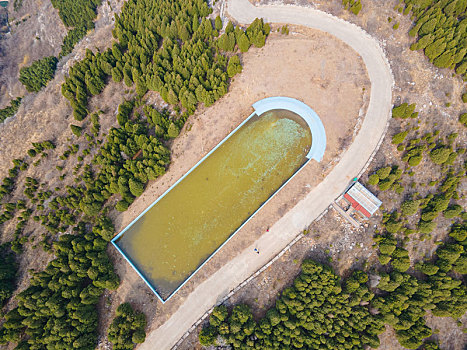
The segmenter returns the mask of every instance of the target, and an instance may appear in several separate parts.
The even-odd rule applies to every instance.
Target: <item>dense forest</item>
[[[64,25],[67,27],[68,31],[66,36],[63,41],[62,48],[58,58],[68,55],[72,51],[74,46],[86,35],[88,31],[94,29],[94,24],[93,22],[97,15],[97,8],[101,2],[100,0],[51,0],[53,6],[59,11],[59,15]]]
[[[49,263],[45,270],[34,274],[30,282],[30,286],[17,295],[16,299],[19,305],[7,313],[0,332],[0,345],[9,342],[18,342],[16,349],[46,348],[51,349],[94,349],[97,339],[97,313],[96,304],[104,289],[116,289],[119,284],[119,278],[115,273],[106,252],[107,243],[113,236],[113,227],[109,219],[102,217],[95,221],[94,226],[90,227],[89,223],[81,222],[73,228],[73,234],[64,234],[52,245],[56,258]]]
[[[0,246],[0,308],[2,308],[5,302],[11,297],[16,286],[16,275],[17,265],[13,254],[8,247],[4,246]]]
[[[252,313],[247,305],[236,305],[230,314],[226,307],[222,305],[215,308],[210,317],[208,326],[201,331],[199,338],[202,345],[214,344],[218,335],[236,349],[280,349],[284,348],[293,349],[364,349],[365,345],[375,348],[379,346],[378,335],[385,330],[383,318],[371,315],[367,307],[359,304],[370,301],[374,296],[369,290],[366,284],[368,277],[363,271],[356,271],[345,283],[341,284],[340,279],[329,266],[320,264],[312,260],[305,260],[302,264],[302,273],[296,278],[291,287],[285,289],[273,308],[269,309],[264,317],[257,322],[253,318]]]
[[[24,85],[29,92],[38,92],[42,87],[46,86],[49,81],[53,78],[56,68],[58,61],[57,57],[51,56],[33,62],[31,66],[21,68],[19,77],[19,81]]]
[[[6,119],[15,115],[21,103],[22,97],[17,97],[19,98],[13,99],[11,100],[9,105],[6,107],[2,109],[0,109],[0,123],[3,123],[5,119]]]
[[[229,79],[242,70],[239,58],[227,53],[235,51],[237,47],[243,53],[251,46],[262,47],[270,30],[270,26],[258,18],[245,31],[228,23],[221,37],[215,24],[205,17],[212,12],[205,2],[185,0],[178,2],[160,0],[139,2],[133,1],[126,2],[120,16],[117,16],[113,34],[117,41],[107,51],[94,53],[88,50],[85,59],[72,67],[62,87],[62,93],[70,101],[75,118],[79,121],[84,119],[88,113],[87,106],[88,98],[101,92],[110,76],[117,82],[123,81],[128,87],[135,86],[138,95],[142,96],[149,90],[159,92],[164,100],[174,106],[181,106],[188,114],[192,114],[200,102],[209,107],[227,92]]]
[[[94,28],[94,20],[97,15],[97,8],[101,2],[100,0],[52,0],[52,5],[58,10],[60,18],[68,30],[67,34],[63,40],[61,51],[58,58],[53,56],[47,57],[34,61],[30,66],[21,68],[19,74],[19,80],[26,88],[30,92],[37,92],[46,85],[53,77],[58,63],[58,59],[71,53],[74,47],[88,32]],[[11,110],[0,110],[0,121],[15,113]]]
[[[405,14],[411,11],[415,19],[415,24],[408,34],[417,38],[417,42],[410,46],[412,50],[423,50],[428,59],[437,67],[442,68],[450,68],[467,80],[467,29],[467,21],[466,17],[467,1],[463,0],[404,0],[406,7]]]
[[[118,306],[115,313],[116,315],[108,329],[108,338],[111,343],[114,350],[132,350],[136,344],[143,343],[145,338],[146,316],[141,312],[136,312],[129,303],[123,303]]]

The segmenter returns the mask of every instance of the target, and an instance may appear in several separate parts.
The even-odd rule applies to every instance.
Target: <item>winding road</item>
[[[360,130],[353,143],[343,155],[340,161],[323,181],[317,186],[300,202],[280,219],[252,245],[226,264],[201,284],[190,294],[179,308],[162,326],[148,334],[145,343],[139,346],[138,350],[161,350],[170,349],[197,320],[218,301],[223,299],[228,293],[263,266],[275,256],[315,219],[342,193],[349,182],[363,171],[374,153],[378,149],[385,132],[392,105],[392,89],[394,82],[390,67],[384,52],[377,41],[362,29],[355,25],[318,10],[296,6],[254,6],[247,0],[228,0],[226,12],[239,23],[249,24],[257,17],[261,17],[268,22],[297,24],[324,31],[335,36],[353,48],[362,58],[366,66],[371,83],[371,94],[368,109]],[[253,247],[260,247],[262,254],[252,254]]]

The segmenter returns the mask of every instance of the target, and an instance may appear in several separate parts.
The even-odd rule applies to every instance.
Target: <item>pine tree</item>
[[[79,126],[75,125],[71,124],[73,125],[70,125],[70,127],[72,131],[75,136],[80,137],[82,132],[82,128]]]
[[[241,52],[243,53],[247,52],[250,46],[251,45],[249,40],[245,33],[244,32],[239,36],[238,41],[238,45]]]
[[[174,138],[178,136],[179,134],[179,129],[172,121],[172,124],[171,122],[167,131],[167,137],[172,138]]]
[[[173,105],[176,105],[179,101],[177,96],[173,90],[174,89],[170,89],[168,92],[167,98],[167,102]]]
[[[222,29],[223,25],[222,20],[219,15],[215,18],[215,26],[216,30],[220,31]]]
[[[229,21],[226,27],[225,32],[226,34],[233,33],[234,31],[234,27],[231,21]]]
[[[113,81],[117,83],[121,82],[123,78],[123,74],[122,73],[118,67],[113,67],[111,71]]]
[[[144,191],[144,186],[142,183],[135,179],[131,178],[128,183],[131,194],[135,196],[136,197],[140,196]]]

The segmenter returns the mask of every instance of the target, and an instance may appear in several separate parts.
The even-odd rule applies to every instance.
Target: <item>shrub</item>
[[[459,122],[463,124],[465,126],[467,126],[467,113],[462,113],[459,117]]]
[[[432,221],[426,221],[420,220],[418,224],[418,230],[419,232],[427,234],[432,232],[436,227],[436,223]]]
[[[132,336],[132,342],[138,344],[140,344],[144,342],[146,337],[146,333],[145,333],[144,329],[136,329]]]
[[[210,326],[203,327],[199,335],[199,340],[200,344],[204,346],[215,345],[216,343],[217,334],[218,334],[216,329],[214,326],[208,325]]]
[[[431,221],[438,217],[439,214],[438,211],[432,210],[426,210],[428,211],[424,211],[421,216],[421,219],[425,221]]]
[[[403,142],[408,134],[408,131],[404,131],[397,134],[395,134],[392,138],[392,144],[399,144]]]
[[[401,211],[402,215],[406,216],[410,216],[413,215],[417,212],[419,208],[420,202],[419,200],[406,200],[408,201],[404,201],[401,205]]]
[[[453,267],[453,270],[458,273],[463,275],[467,274],[467,256],[465,255],[461,255],[456,261]]]
[[[389,190],[393,183],[394,182],[388,179],[386,179],[382,181],[379,181],[379,185],[378,183],[379,188],[382,192],[383,191]]]
[[[451,152],[448,157],[444,164],[448,165],[452,165],[455,161],[457,157],[457,153],[455,152]]]
[[[82,128],[80,126],[74,125],[72,125],[74,124],[70,125],[71,130],[75,136],[80,137],[82,132]]]
[[[172,124],[171,122],[167,131],[167,137],[170,138],[174,138],[178,136],[180,132],[179,128],[172,122]]]
[[[410,157],[408,161],[408,164],[412,167],[419,165],[423,157],[421,156],[423,155],[416,155],[411,157]]]
[[[383,265],[386,265],[391,260],[391,256],[390,255],[380,254],[378,257],[379,262]]]
[[[49,81],[53,78],[56,68],[58,60],[56,57],[50,56],[34,62],[31,66],[21,68],[19,80],[26,88],[30,92],[38,92],[42,87],[46,86]]]
[[[429,155],[433,163],[441,165],[447,161],[452,150],[448,147],[443,145],[440,145],[431,151]]]
[[[386,229],[389,233],[396,233],[400,231],[402,227],[402,222],[396,220],[392,218],[391,219],[387,221],[385,225]]]
[[[234,33],[231,32],[229,33],[226,32],[220,36],[217,40],[217,44],[218,46],[221,50],[231,52],[235,51],[235,47],[236,41]]]
[[[415,265],[415,267],[416,269],[429,276],[434,275],[438,272],[439,268],[438,266],[428,263],[419,263]]]
[[[392,169],[392,168],[388,166],[389,167],[384,167],[379,169],[376,173],[378,175],[379,179],[379,180],[383,180],[387,178],[389,175]]]
[[[451,232],[450,230],[449,236],[455,239],[456,241],[461,242],[462,242],[467,239],[467,224],[456,224],[451,227]]]
[[[408,256],[408,251],[402,248],[396,248],[392,254],[393,260],[392,258],[391,264],[395,270],[401,272],[405,272],[410,266],[410,260]]]
[[[219,305],[214,308],[210,317],[209,322],[212,326],[219,326],[228,316],[228,311],[226,306],[224,305]]]
[[[428,203],[429,207],[431,207],[433,211],[440,212],[445,210],[448,208],[451,196],[452,195],[446,194],[440,194],[432,197]]]
[[[13,99],[11,100],[9,106],[6,107],[2,109],[0,109],[0,123],[1,123],[6,119],[15,115],[21,103],[22,97],[17,97],[19,98]]]
[[[121,200],[119,201],[118,201],[115,207],[117,211],[123,212],[127,210],[129,206],[129,203],[125,200]]]
[[[403,272],[407,271],[410,267],[410,259],[407,257],[402,257],[400,258],[394,258],[391,262],[392,267],[397,271],[402,272]]]
[[[137,180],[132,178],[133,179],[130,179],[128,183],[131,194],[136,197],[140,196],[144,191],[144,186],[141,182]]]
[[[445,218],[451,219],[455,217],[459,216],[463,209],[461,205],[456,204],[450,206],[446,209],[443,212]]]
[[[414,112],[416,105],[414,104],[409,105],[408,103],[404,103],[400,105],[393,108],[392,113],[392,117],[394,118],[398,118],[405,119],[411,117],[416,112]],[[415,116],[416,118],[416,113]]]
[[[388,239],[381,241],[378,246],[381,253],[381,254],[386,255],[391,255],[394,251],[396,248],[396,242],[393,240],[386,240]]]
[[[233,55],[229,60],[229,62],[227,68],[227,73],[230,78],[231,78],[242,71],[242,66],[239,59],[238,55]]]
[[[216,30],[220,31],[222,29],[223,25],[222,20],[219,15],[215,18],[215,26]]]
[[[356,1],[350,8],[350,11],[356,15],[358,15],[362,8],[362,4],[361,4],[360,0]]]
[[[441,259],[445,260],[450,264],[451,264],[455,263],[460,256],[464,251],[464,249],[462,245],[458,244],[445,244],[445,245],[441,247],[436,250],[436,255]]]
[[[439,266],[439,271],[445,273],[447,273],[452,270],[452,264],[448,261],[444,259],[437,259],[435,263],[438,268]]]
[[[250,41],[244,32],[242,32],[238,39],[238,46],[241,52],[243,53],[247,52],[250,46],[251,46]]]
[[[116,316],[109,327],[108,332],[108,339],[113,345],[113,349],[133,349],[136,343],[144,343],[145,337],[145,333],[144,329],[146,326],[146,318],[144,314],[140,312],[135,312],[129,303],[123,303],[117,307]]]
[[[342,0],[342,3],[345,7],[347,9],[356,15],[358,15],[362,8],[361,0]]]
[[[379,181],[379,176],[377,174],[373,174],[371,175],[370,175],[368,180],[368,184],[373,185],[377,185]]]

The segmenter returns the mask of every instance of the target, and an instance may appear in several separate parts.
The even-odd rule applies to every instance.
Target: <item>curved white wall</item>
[[[312,144],[309,152],[306,157],[309,159],[314,159],[319,162],[322,160],[326,146],[326,136],[324,127],[319,117],[314,110],[304,103],[294,98],[284,97],[279,96],[277,97],[271,97],[260,100],[253,104],[255,111],[258,116],[268,111],[276,109],[285,109],[297,114],[305,120],[311,130],[312,138]]]

